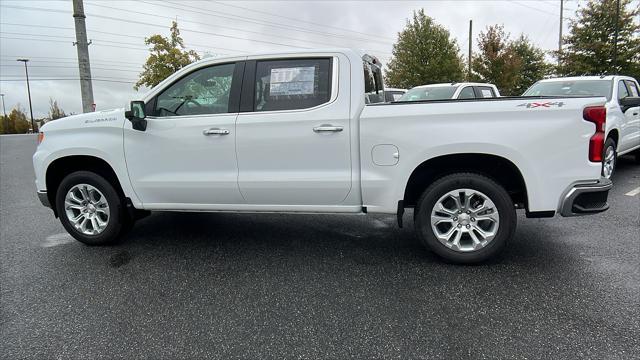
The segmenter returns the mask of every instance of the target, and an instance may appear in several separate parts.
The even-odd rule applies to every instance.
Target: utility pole
[[[616,0],[616,11],[615,24],[614,41],[612,61],[613,68],[614,73],[617,73],[617,46],[618,40],[620,9],[620,0]]]
[[[470,20],[469,23],[469,35],[468,54],[468,80],[471,80],[472,70],[472,24],[472,20]]]
[[[36,129],[33,116],[32,105],[31,97],[30,92],[29,78],[28,75],[27,63],[30,59],[26,59],[22,58],[23,59],[17,59],[17,61],[22,62],[24,63],[25,69],[26,79],[28,94],[29,106],[31,119],[31,123],[32,131],[35,133]]]
[[[563,18],[564,10],[563,8],[564,0],[560,0],[560,11],[559,26],[559,30],[558,51],[558,65],[562,64],[561,63],[561,59],[563,40],[563,34],[562,36],[563,28]]]
[[[73,15],[75,24],[76,40],[75,44],[77,48],[80,81],[83,112],[93,112],[93,102],[94,104],[92,84],[89,55],[87,38],[83,0],[73,0]]]
[[[4,126],[4,130],[5,132],[8,131],[8,118],[6,112],[4,98],[5,94],[0,94],[0,96],[2,99],[2,105],[4,117],[3,118]]]

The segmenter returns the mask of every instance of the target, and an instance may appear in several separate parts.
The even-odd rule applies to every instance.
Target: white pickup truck
[[[484,83],[473,83],[469,82],[461,83],[451,82],[453,83],[443,83],[423,85],[417,86],[412,88],[403,94],[397,101],[440,100],[449,99],[462,99],[491,98],[501,96],[496,86],[492,84]]]
[[[441,257],[456,263],[478,262],[497,254],[514,235],[517,209],[523,209],[529,217],[573,216],[605,211],[611,182],[599,176],[605,117],[605,97],[535,98],[503,98],[384,103],[380,64],[375,58],[346,49],[336,49],[201,60],[185,67],[152,89],[141,101],[131,101],[130,108],[82,114],[47,123],[40,131],[38,148],[33,157],[37,191],[42,203],[52,208],[68,232],[83,243],[94,245],[111,243],[122,237],[141,213],[157,210],[168,211],[326,213],[360,214],[373,213],[396,214],[401,227],[405,208],[414,208],[415,231],[420,240]],[[365,98],[379,98],[381,103],[365,105]]]

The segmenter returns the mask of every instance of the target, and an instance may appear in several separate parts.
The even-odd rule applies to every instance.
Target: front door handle
[[[207,136],[212,135],[227,135],[231,132],[230,131],[226,129],[214,128],[209,128],[211,129],[207,129],[203,130],[203,135]]]
[[[339,132],[343,131],[343,127],[341,126],[326,125],[322,125],[313,128],[313,131],[317,133],[324,132]]]

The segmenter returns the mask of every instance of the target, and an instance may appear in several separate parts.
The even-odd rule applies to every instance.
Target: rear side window
[[[622,80],[618,82],[618,99],[622,99],[629,96],[629,92],[624,82]]]
[[[495,94],[492,88],[490,87],[477,87],[480,99],[481,98],[491,98],[495,97]]]
[[[626,84],[631,96],[635,97],[639,97],[640,96],[640,92],[635,82],[629,80],[625,80]]]
[[[458,97],[458,99],[473,99],[475,98],[475,94],[473,88],[474,87],[468,86],[461,91]]]
[[[257,61],[256,73],[254,111],[268,111],[301,109],[313,107],[328,102],[331,95],[331,58],[314,58],[312,59],[294,59],[267,61]]]

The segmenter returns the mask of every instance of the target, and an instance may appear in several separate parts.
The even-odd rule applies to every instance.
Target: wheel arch
[[[431,183],[444,176],[459,172],[473,172],[489,177],[505,188],[513,201],[516,207],[528,209],[528,200],[526,184],[521,171],[514,163],[503,157],[496,155],[476,153],[458,153],[438,156],[424,161],[415,168],[409,177],[405,187],[403,205],[407,207],[414,207],[421,194]]]
[[[615,141],[616,145],[616,149],[619,143],[619,132],[617,128],[613,128],[615,129],[611,129],[607,135],[607,139],[610,138],[611,138]]]
[[[93,172],[101,176],[114,186],[118,195],[125,200],[126,197],[119,179],[113,168],[108,162],[101,158],[89,155],[69,155],[57,159],[51,162],[47,167],[45,171],[45,180],[47,191],[47,196],[54,212],[56,216],[58,216],[56,208],[56,197],[58,188],[63,179],[69,174],[78,171],[88,171]]]

